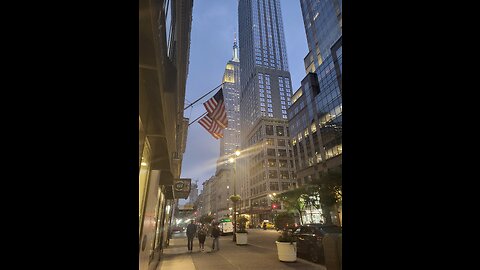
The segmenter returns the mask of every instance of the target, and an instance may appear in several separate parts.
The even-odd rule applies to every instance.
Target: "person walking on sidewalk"
[[[208,230],[205,224],[202,224],[199,228],[198,233],[197,231],[197,235],[199,242],[199,246],[201,251],[204,251],[204,245],[206,238],[207,234],[207,230]]]
[[[212,231],[211,235],[214,239],[213,240],[212,248],[212,252],[215,251],[215,247],[218,252],[219,250],[219,242],[220,230],[217,223],[215,223],[212,229]]]
[[[188,242],[188,251],[192,252],[193,248],[193,240],[195,236],[197,230],[197,226],[194,224],[194,220],[192,219],[190,224],[188,224],[186,234],[187,234]]]

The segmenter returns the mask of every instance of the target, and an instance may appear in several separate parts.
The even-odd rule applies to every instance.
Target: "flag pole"
[[[208,113],[206,112],[204,113],[200,116],[194,120],[190,123],[187,125],[189,126],[194,123],[202,117],[206,115]]]
[[[211,93],[219,87],[223,85],[223,81],[221,84],[217,86],[213,89],[201,97],[196,100],[186,107],[184,109],[182,112],[184,111],[202,99],[206,96]]]

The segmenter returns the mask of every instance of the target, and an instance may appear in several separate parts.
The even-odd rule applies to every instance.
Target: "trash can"
[[[323,239],[323,243],[325,259],[325,265],[328,270],[342,270],[342,234],[327,234]]]

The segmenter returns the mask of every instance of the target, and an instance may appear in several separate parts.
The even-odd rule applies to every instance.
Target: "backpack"
[[[220,233],[220,229],[216,226],[214,226],[214,228],[212,230],[212,236],[216,238],[219,237]]]

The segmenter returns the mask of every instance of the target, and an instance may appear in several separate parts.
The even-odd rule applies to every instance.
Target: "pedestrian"
[[[204,245],[206,238],[208,228],[207,228],[205,224],[202,224],[199,228],[198,233],[197,231],[197,235],[199,242],[199,246],[201,251],[204,251]]]
[[[211,235],[214,239],[213,240],[212,248],[212,252],[215,251],[215,247],[218,252],[219,250],[219,242],[220,230],[217,223],[215,223],[212,229],[212,231]]]
[[[188,242],[188,251],[191,253],[193,249],[193,240],[195,236],[197,230],[197,226],[194,224],[194,220],[192,219],[190,224],[188,224],[186,234],[187,234]]]

